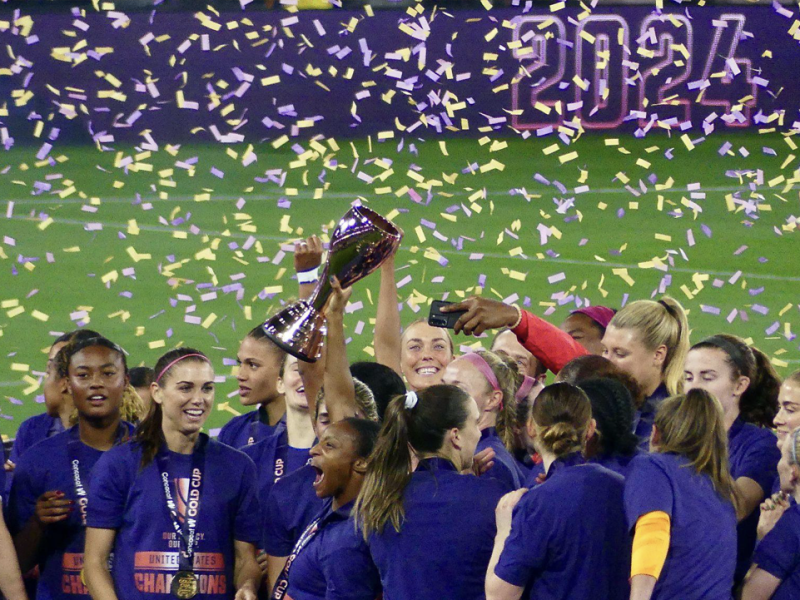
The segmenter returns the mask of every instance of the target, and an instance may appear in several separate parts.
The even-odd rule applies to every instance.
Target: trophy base
[[[319,359],[327,330],[324,316],[303,299],[284,308],[264,323],[262,328],[267,337],[281,349],[302,361],[312,363]]]

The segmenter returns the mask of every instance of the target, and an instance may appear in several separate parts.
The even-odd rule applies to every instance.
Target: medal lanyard
[[[316,519],[307,527],[294,547],[283,568],[276,582],[271,595],[271,600],[284,600],[288,588],[288,578],[291,567],[295,559],[299,554],[318,532],[320,523],[325,515],[322,515]]]
[[[192,463],[188,496],[185,501],[185,507],[182,525],[175,500],[173,496],[169,473],[169,460],[166,451],[162,450],[156,457],[163,487],[167,506],[173,526],[177,534],[181,548],[179,555],[179,570],[184,571],[193,571],[193,558],[197,540],[196,536],[204,474],[207,437],[201,436],[200,440],[192,455]]]
[[[87,522],[87,515],[88,495],[84,483],[85,479],[82,474],[79,453],[81,442],[79,432],[76,427],[75,431],[67,445],[68,457],[72,471],[73,481],[82,526],[86,528]],[[114,445],[118,445],[127,439],[127,429],[124,424],[120,424],[116,437]]]

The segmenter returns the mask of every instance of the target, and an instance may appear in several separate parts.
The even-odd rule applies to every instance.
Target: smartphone
[[[461,316],[468,311],[465,310],[443,313],[440,308],[449,305],[454,304],[453,302],[434,300],[431,305],[430,313],[428,319],[428,324],[435,327],[439,327],[453,329],[455,324]]]

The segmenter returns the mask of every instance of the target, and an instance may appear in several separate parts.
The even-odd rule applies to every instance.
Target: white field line
[[[670,188],[656,191],[654,187],[648,187],[648,191],[636,197],[625,187],[591,189],[575,196],[622,194],[637,198],[653,193],[663,194],[670,193],[719,192],[751,192],[748,185],[707,187],[696,190],[690,190],[686,188]],[[215,195],[203,202],[230,202],[242,198],[246,200],[276,200],[282,198],[303,200],[314,199],[314,189],[298,190],[297,195],[288,196],[283,192],[278,191],[259,194]],[[23,197],[14,199],[5,198],[1,200],[18,205],[50,205],[87,204],[88,200],[77,198],[59,199],[52,192],[49,197],[44,195]],[[510,191],[524,188],[529,195],[553,196],[561,198],[576,194],[570,189],[564,195],[556,188],[544,188],[530,189],[524,186],[500,190],[486,190],[487,196],[509,195]],[[141,196],[141,203],[181,202],[194,201],[194,195],[171,195],[166,200],[156,196]],[[348,199],[373,195],[370,190],[363,193],[353,192],[326,192],[323,198]],[[139,200],[127,196],[102,198],[102,203],[124,203],[132,205]],[[476,187],[472,190],[455,190],[445,192],[455,197],[472,195],[480,187]],[[765,186],[757,186],[755,191],[758,192],[784,188],[784,186]],[[446,201],[446,197],[440,195],[439,199]],[[393,197],[387,193],[385,197]]]
[[[539,261],[523,255],[510,256],[506,253],[469,251],[465,250],[444,249],[439,251],[441,255],[469,256],[473,254],[480,254],[484,257],[507,260],[521,260],[545,264],[549,263],[588,266],[604,268],[622,268],[642,270],[652,270],[641,267],[637,264],[629,264],[613,262],[605,262],[560,258],[549,258]],[[85,226],[89,223],[101,223],[105,227],[118,230],[125,230],[129,227],[127,223],[121,223],[53,218],[53,222],[57,224],[79,226]],[[695,267],[693,268],[674,266],[663,272],[694,274],[698,272],[721,277],[729,278],[740,271],[710,271]],[[752,279],[789,282],[800,282],[800,276],[782,276],[765,273],[756,273],[742,272],[740,276]],[[272,241],[286,243],[288,238],[269,235],[258,235],[236,232],[229,232],[223,237],[237,239],[247,239],[251,236],[258,240]],[[173,227],[154,225],[138,225],[139,230],[162,233],[172,233],[181,230],[191,236],[196,235],[187,230],[183,230]],[[198,235],[223,236],[223,231],[216,231],[200,230]],[[21,215],[11,217],[11,220],[38,222],[40,220]],[[405,247],[401,247],[401,251],[406,251]]]

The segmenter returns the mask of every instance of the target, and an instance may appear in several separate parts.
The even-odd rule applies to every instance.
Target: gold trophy
[[[319,358],[326,333],[326,321],[322,311],[332,292],[330,277],[336,276],[344,289],[376,270],[398,247],[403,235],[395,225],[374,211],[364,206],[353,206],[340,220],[332,234],[326,262],[316,287],[310,298],[292,303],[281,310],[263,324],[264,333],[277,345],[290,354],[306,362],[314,362]]]

